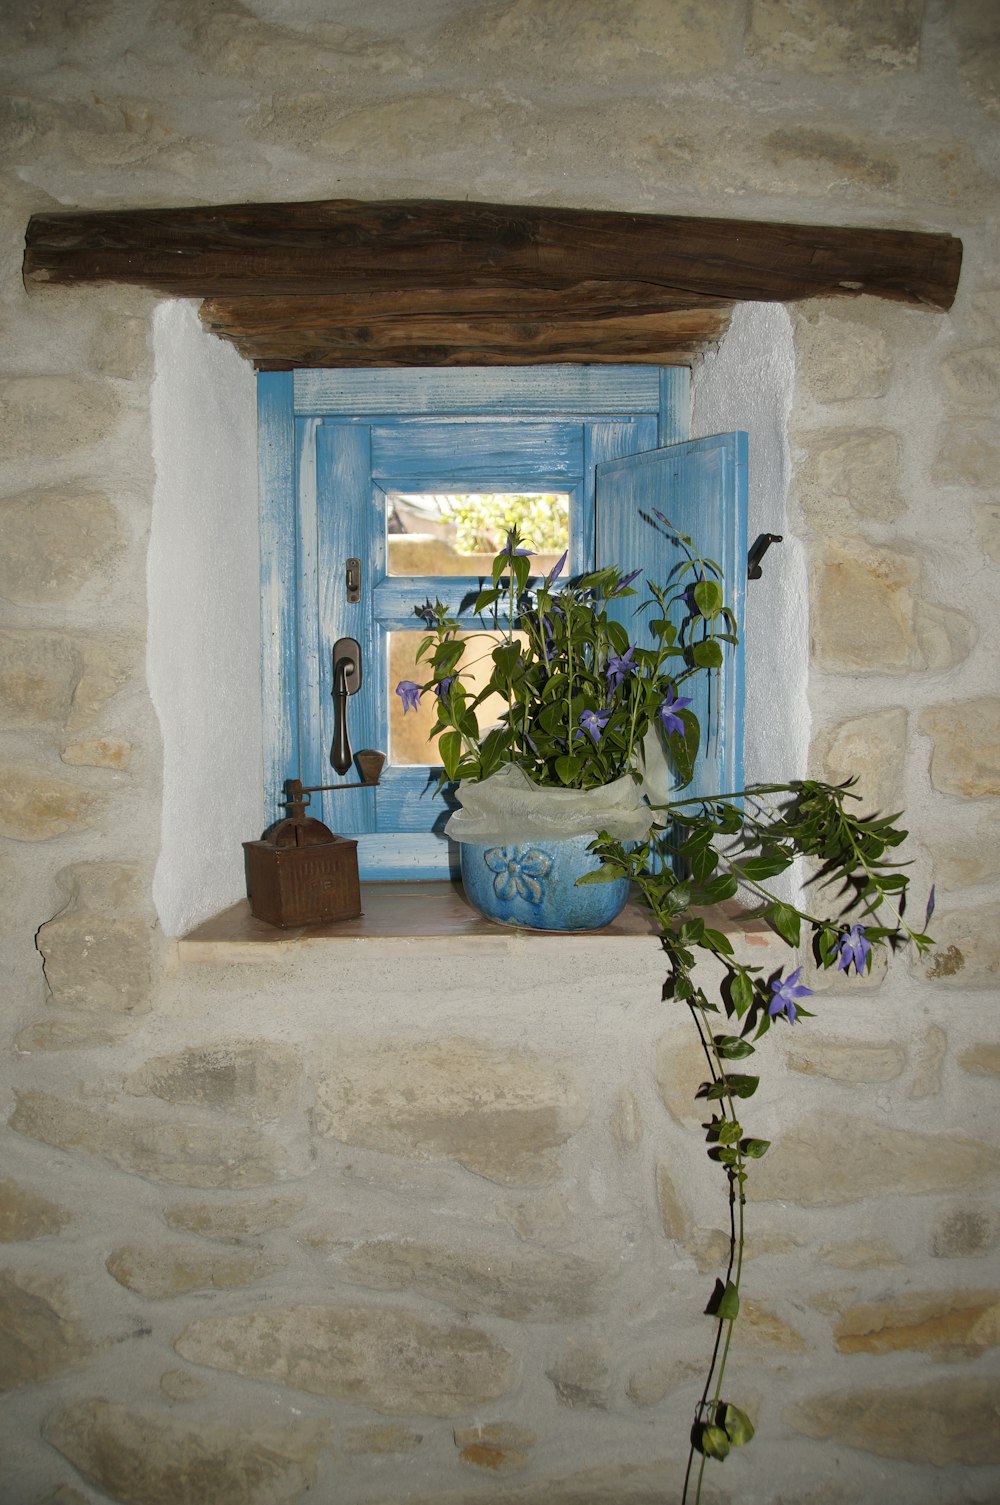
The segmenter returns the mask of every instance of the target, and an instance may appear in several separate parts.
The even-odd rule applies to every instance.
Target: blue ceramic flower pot
[[[505,844],[460,843],[461,872],[466,895],[475,908],[487,918],[503,925],[538,930],[569,932],[600,929],[617,917],[629,895],[628,879],[576,887],[576,879],[599,866],[599,859],[588,850],[593,834],[563,839],[541,838],[536,841]]]

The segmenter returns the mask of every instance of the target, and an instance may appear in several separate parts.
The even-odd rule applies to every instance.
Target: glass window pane
[[[493,558],[503,545],[509,528],[517,523],[535,556],[532,561],[533,573],[545,574],[569,545],[569,495],[561,493],[470,493],[456,494],[392,492],[388,496],[387,533],[387,571],[392,576],[453,575],[481,576],[489,573]]]
[[[436,717],[436,699],[432,691],[422,697],[419,707],[404,714],[401,699],[395,692],[396,685],[403,679],[422,684],[429,678],[429,666],[424,660],[417,664],[416,653],[426,634],[420,630],[389,633],[389,762],[394,765],[432,765],[441,762],[434,745],[427,737]],[[471,631],[458,636],[477,640],[466,651],[469,667],[463,662],[462,678],[471,698],[488,680],[492,669],[491,652],[493,646],[505,640],[500,632]],[[476,712],[481,734],[497,721],[507,703],[502,697],[493,695],[476,708]],[[514,634],[523,643],[523,634]]]

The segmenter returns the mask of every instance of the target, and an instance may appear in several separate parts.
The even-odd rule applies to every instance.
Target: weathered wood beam
[[[589,281],[637,281],[686,299],[779,301],[860,293],[947,309],[954,299],[961,262],[961,243],[950,235],[887,229],[845,228],[446,201],[341,201],[34,215],[28,226],[23,273],[27,284],[114,281],[141,285],[179,296],[314,294],[387,289],[398,293],[410,286],[470,290],[493,287],[571,288]]]
[[[205,300],[201,307],[201,320],[210,331],[227,339],[261,370],[293,367],[416,366],[625,362],[659,364],[689,364],[706,346],[720,340],[729,322],[730,304],[715,308],[677,307],[623,284],[619,296],[591,297],[589,288],[570,296],[535,290],[479,290],[473,295],[420,288],[409,295],[351,294],[318,297],[292,296]]]

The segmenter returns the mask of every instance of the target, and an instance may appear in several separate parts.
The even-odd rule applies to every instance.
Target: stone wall
[[[812,768],[831,778],[859,771],[866,801],[909,811],[916,889],[937,883],[936,952],[860,984],[821,978],[817,1019],[770,1034],[755,1125],[776,1147],[753,1171],[746,1304],[731,1388],[761,1425],[758,1441],[709,1475],[713,1500],[980,1502],[1000,1496],[997,1152],[1000,766],[997,587],[1000,346],[999,42],[991,0],[709,0],[458,0],[196,4],[191,0],[12,0],[4,9],[0,422],[6,462],[0,497],[0,912],[4,941],[3,1179],[0,1183],[0,1379],[6,1394],[0,1499],[24,1505],[402,1501],[663,1502],[674,1500],[709,1327],[700,1313],[724,1255],[725,1206],[703,1163],[692,1043],[662,1002],[654,939],[376,941],[210,952],[163,936],[151,895],[159,844],[162,748],[145,675],[146,558],[153,493],[151,297],[115,288],[24,292],[18,276],[25,224],[35,210],[320,197],[455,197],[950,230],[967,248],[959,296],[950,315],[857,299],[793,307],[796,362],[788,532],[810,559]]]

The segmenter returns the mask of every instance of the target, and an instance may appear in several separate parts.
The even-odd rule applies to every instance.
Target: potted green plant
[[[690,798],[676,792],[667,806],[647,803],[643,831],[602,829],[585,843],[588,859],[572,881],[578,892],[634,893],[654,914],[668,970],[663,994],[688,1009],[705,1055],[707,1075],[699,1090],[709,1157],[725,1177],[730,1213],[730,1254],[706,1306],[716,1325],[706,1379],[696,1402],[682,1500],[700,1502],[707,1459],[721,1460],[753,1437],[751,1418],[723,1393],[726,1366],[741,1302],[747,1180],[770,1143],[754,1135],[744,1119],[760,1078],[745,1067],[772,1026],[792,1027],[811,1014],[804,1001],[813,995],[803,978],[805,960],[857,976],[870,970],[874,951],[911,943],[922,953],[933,944],[926,930],[935,906],[933,886],[919,928],[906,920],[908,877],[894,855],[906,836],[897,815],[855,814],[852,781],[835,786],[812,780],[797,780]],[[460,678],[467,647],[458,637],[459,623],[439,601],[422,609],[430,631],[420,648],[432,671],[424,687],[405,680],[398,691],[406,704],[433,690],[444,775],[478,791],[490,782],[528,779],[542,804],[552,795],[583,795],[624,781],[641,805],[643,779],[659,750],[680,787],[690,778],[702,731],[684,689],[698,676],[715,672],[736,635],[717,567],[677,533],[678,563],[664,587],[648,585],[646,648],[633,643],[609,610],[634,590],[634,577],[602,569],[556,589],[565,557],[535,592],[528,592],[528,553],[515,530],[494,563],[492,583],[475,602],[480,612],[506,606],[506,632],[489,649],[493,667],[487,688],[469,697]],[[744,914],[764,920],[789,948],[789,964],[766,973],[739,960],[726,931],[712,921],[718,906],[738,901]],[[508,702],[497,726],[480,736],[475,710],[496,689]],[[805,865],[809,877],[792,898],[773,885],[796,864]],[[533,878],[530,845],[510,843],[523,880]],[[497,868],[498,887],[516,890],[518,871]],[[716,967],[698,967],[709,956]]]
[[[735,641],[733,617],[724,604],[716,565],[698,556],[689,540],[675,534],[682,557],[665,587],[650,583],[645,601],[633,587],[639,571],[625,575],[611,566],[562,583],[565,553],[546,577],[529,590],[530,553],[515,527],[493,563],[491,584],[480,592],[473,608],[484,622],[484,632],[463,636],[459,619],[439,600],[420,609],[429,630],[416,655],[430,670],[424,685],[405,679],[396,687],[405,711],[433,692],[438,708],[430,736],[437,739],[444,781],[457,781],[460,809],[445,829],[460,844],[463,880],[471,902],[499,923],[542,929],[575,930],[603,926],[620,910],[629,893],[629,878],[602,885],[601,892],[578,885],[580,877],[599,868],[590,848],[601,831],[623,841],[640,840],[652,830],[657,814],[644,794],[651,767],[669,766],[680,785],[689,780],[701,731],[685,687],[691,678],[707,674],[722,661],[722,640]],[[480,728],[479,708],[498,697],[504,708],[495,726]],[[621,620],[625,603],[634,601],[642,615],[641,630],[630,633]]]

